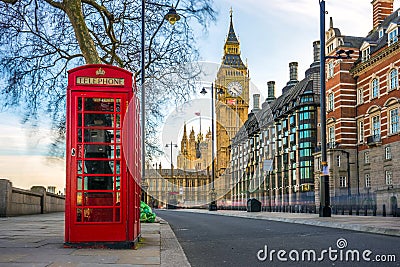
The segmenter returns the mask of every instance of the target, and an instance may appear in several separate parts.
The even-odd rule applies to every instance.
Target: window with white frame
[[[366,61],[370,59],[370,48],[369,45],[366,49],[362,50],[362,62]]]
[[[391,147],[390,146],[386,146],[385,149],[385,160],[390,160],[392,157],[391,151]]]
[[[347,177],[343,176],[340,176],[339,179],[339,186],[342,187],[347,187]]]
[[[371,98],[377,98],[379,95],[379,82],[377,78],[373,79],[373,80],[371,84]]]
[[[332,93],[331,92],[328,96],[328,109],[329,111],[334,109],[334,94]]]
[[[385,171],[385,175],[386,185],[392,185],[392,171]]]
[[[334,126],[332,126],[328,128],[328,143],[332,145],[334,144],[335,140],[335,130]]]
[[[394,108],[389,111],[389,132],[390,134],[394,134],[399,132],[399,108]]]
[[[359,143],[363,143],[364,141],[364,123],[363,121],[359,121],[358,127],[358,131]]]
[[[368,188],[372,187],[371,186],[371,181],[370,174],[366,173],[364,177],[365,177],[365,186]]]
[[[333,51],[334,47],[334,44],[332,43],[330,44],[329,44],[327,48],[327,52],[328,54]]]
[[[396,69],[392,69],[389,74],[388,81],[389,79],[389,90],[392,90],[397,89],[398,85],[398,70]]]
[[[372,118],[372,133],[374,137],[380,137],[381,130],[380,125],[380,116],[378,115],[373,117]]]
[[[379,38],[383,37],[384,33],[384,31],[385,30],[381,29],[379,31]]]
[[[328,69],[327,78],[330,78],[334,76],[334,66],[333,61],[330,61],[328,64]]]
[[[317,166],[318,170],[322,170],[322,166],[321,168],[322,163],[322,159],[323,158],[319,157],[317,159]]]
[[[395,29],[389,32],[388,34],[388,38],[389,46],[397,42],[398,40],[398,30],[396,27]]]
[[[367,151],[365,152],[364,153],[364,162],[365,164],[369,164],[370,163],[369,152]]]
[[[340,167],[341,163],[341,159],[340,155],[337,155],[336,158],[336,163],[337,167]]]
[[[362,104],[363,102],[363,89],[361,88],[359,89],[357,89],[357,104]]]

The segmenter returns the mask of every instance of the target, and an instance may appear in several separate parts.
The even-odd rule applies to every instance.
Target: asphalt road
[[[169,222],[191,265],[195,267],[212,266],[340,266],[400,266],[400,237],[395,237],[344,230],[271,221],[192,213],[169,210],[155,210],[158,216]]]

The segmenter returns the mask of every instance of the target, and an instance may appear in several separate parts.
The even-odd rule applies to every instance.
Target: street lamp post
[[[214,99],[215,95],[214,90],[214,86],[212,82],[211,87],[211,110],[212,124],[211,128],[212,136],[211,138],[212,142],[212,148],[211,169],[211,201],[209,205],[209,210],[212,211],[216,211],[217,209],[216,199],[215,184],[214,186],[215,178],[215,160],[214,162],[215,154],[215,146],[214,148],[215,139],[214,134],[215,136],[214,123]],[[204,95],[207,93],[206,89],[203,87],[201,92],[200,93]]]
[[[146,0],[142,0],[141,9],[141,106],[140,110],[141,112],[141,163],[142,181],[145,182],[145,158],[146,154],[145,145],[145,93],[146,95],[145,86],[145,14]],[[172,6],[167,13],[164,18],[172,25],[181,18],[176,12],[176,9]],[[147,3],[159,6],[164,6],[159,4],[153,3]]]
[[[171,140],[170,144],[166,144],[166,147],[170,147],[170,152],[171,168],[171,172],[170,170],[171,178],[171,182],[173,179],[173,147],[177,148],[178,146],[177,144],[173,144]],[[169,196],[168,194],[167,203],[167,209],[168,207],[169,200]],[[172,184],[174,185],[173,181]]]
[[[327,161],[326,142],[326,114],[325,91],[325,0],[320,0],[319,5],[320,3],[320,103],[321,135],[321,159],[322,173],[320,179],[320,208],[319,217],[331,217],[330,197],[329,192],[329,173]]]
[[[320,104],[321,136],[321,161],[322,171],[320,179],[320,208],[319,217],[331,217],[330,197],[329,188],[329,171],[327,159],[326,132],[326,104],[325,93],[326,89],[325,72],[325,62],[327,58],[342,59],[346,58],[350,58],[350,55],[355,51],[351,50],[346,51],[344,50],[339,50],[335,53],[339,54],[336,56],[325,56],[325,13],[326,15],[325,6],[325,0],[319,0],[320,10]],[[341,56],[344,52],[347,56]]]

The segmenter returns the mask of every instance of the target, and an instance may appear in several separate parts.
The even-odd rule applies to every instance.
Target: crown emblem
[[[101,75],[105,75],[105,71],[101,68],[100,68],[96,71],[96,75],[99,75],[97,76]]]

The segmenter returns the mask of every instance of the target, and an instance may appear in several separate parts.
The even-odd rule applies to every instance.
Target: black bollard
[[[349,215],[352,215],[352,206],[350,204],[349,211]]]
[[[383,208],[382,215],[384,217],[386,217],[386,208],[385,204],[383,204]]]
[[[368,214],[368,210],[367,205],[365,205],[364,216],[367,216]]]

